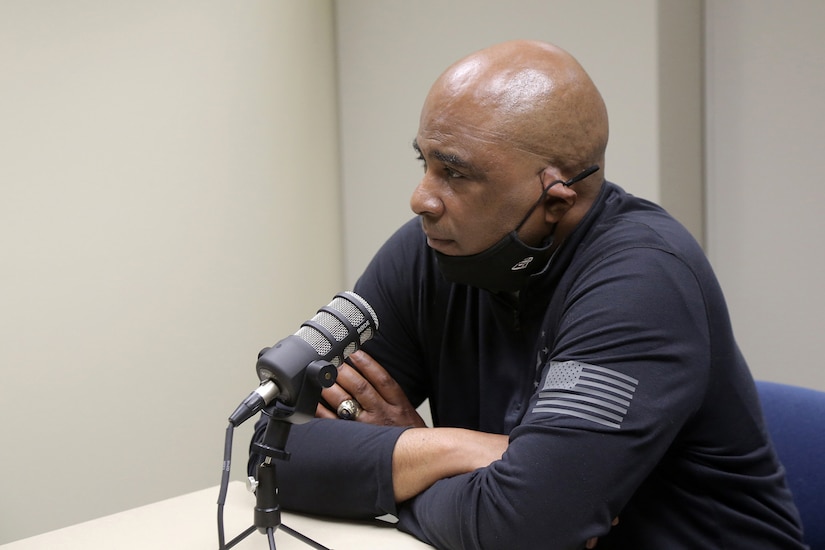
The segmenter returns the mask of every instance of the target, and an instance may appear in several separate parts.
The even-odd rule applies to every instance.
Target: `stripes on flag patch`
[[[556,362],[551,361],[538,401],[532,411],[534,413],[549,412],[563,414],[594,422],[601,425],[618,429],[628,410],[638,383],[637,379],[611,369],[575,361]]]

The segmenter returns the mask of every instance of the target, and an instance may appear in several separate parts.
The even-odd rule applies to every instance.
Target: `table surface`
[[[86,550],[119,548],[119,550],[173,548],[177,550],[218,548],[217,523],[217,502],[219,487],[198,491],[2,545],[2,550],[36,550],[58,548],[62,550]],[[380,520],[360,522],[331,520],[282,511],[281,523],[330,549],[387,550],[420,550],[433,548],[396,529],[393,524]],[[255,498],[239,480],[230,483],[224,510],[225,535],[227,543],[252,525]],[[275,533],[276,550],[309,550],[310,546],[279,528]],[[268,536],[255,531],[232,548],[243,550],[269,550]]]

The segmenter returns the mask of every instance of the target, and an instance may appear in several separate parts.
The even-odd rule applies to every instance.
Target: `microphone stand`
[[[333,385],[338,371],[330,362],[319,360],[311,363],[307,366],[303,383],[294,406],[290,406],[277,399],[262,412],[270,418],[261,442],[254,443],[253,447],[264,459],[257,470],[256,502],[253,525],[219,550],[230,548],[245,538],[256,529],[261,533],[267,535],[270,550],[276,550],[274,532],[280,529],[317,550],[330,550],[330,549],[281,523],[280,506],[278,496],[277,469],[273,460],[289,461],[291,455],[285,449],[292,424],[304,423],[315,417],[315,410],[320,399],[321,389]]]

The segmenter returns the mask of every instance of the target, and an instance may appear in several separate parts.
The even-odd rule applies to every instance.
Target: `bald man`
[[[410,201],[416,217],[398,230],[378,253],[354,288],[377,312],[381,331],[341,368],[336,385],[324,391],[317,419],[294,428],[287,447],[293,459],[279,466],[282,504],[292,509],[351,518],[396,514],[399,528],[440,549],[560,549],[592,547],[645,549],[802,549],[800,523],[780,465],[766,433],[752,377],[734,339],[722,293],[703,252],[683,227],[656,205],[634,197],[604,178],[608,123],[603,99],[585,71],[567,52],[544,42],[514,41],[484,49],[452,65],[435,82],[424,103],[414,144],[425,172]],[[428,398],[435,427],[426,427],[414,408]],[[252,454],[249,467],[252,474],[261,458]],[[266,422],[260,421],[254,438],[259,439]]]

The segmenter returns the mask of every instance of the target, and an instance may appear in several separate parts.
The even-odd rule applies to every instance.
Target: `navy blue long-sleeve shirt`
[[[501,295],[444,281],[417,219],[405,224],[378,253],[354,288],[376,311],[382,328],[364,349],[388,370],[416,405],[429,398],[434,424],[509,435],[509,446],[502,459],[485,468],[440,481],[410,501],[396,506],[393,500],[391,461],[394,444],[402,430],[342,421],[319,420],[293,428],[287,448],[293,460],[279,465],[282,504],[287,508],[346,517],[366,517],[390,513],[398,516],[400,528],[441,549],[581,548],[589,537],[600,536],[599,548],[665,549],[803,549],[798,515],[764,425],[753,380],[734,339],[723,295],[701,248],[679,224],[658,207],[606,182],[598,200],[546,267],[517,295]]]

